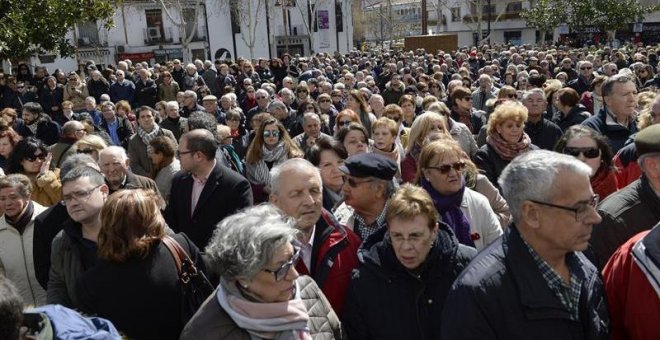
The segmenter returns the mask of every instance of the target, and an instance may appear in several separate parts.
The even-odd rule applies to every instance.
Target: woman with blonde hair
[[[418,158],[422,148],[424,140],[429,133],[434,132],[449,134],[447,126],[447,119],[443,116],[437,113],[429,111],[421,115],[416,119],[411,128],[405,157],[401,163],[402,182],[414,182],[416,175]]]
[[[369,112],[367,101],[366,101],[362,92],[358,90],[352,90],[348,93],[346,107],[352,110],[357,113],[359,117],[361,122],[369,133],[369,138],[371,135],[371,125],[375,122],[376,118],[373,114]]]
[[[450,225],[457,237],[460,243],[481,250],[502,234],[502,230],[499,220],[491,208],[487,198],[475,191],[466,187],[466,181],[464,175],[466,163],[463,159],[463,151],[456,142],[437,141],[425,145],[420,153],[417,175],[420,184],[430,195],[438,212],[442,216],[442,221]]]
[[[475,156],[475,163],[495,186],[499,188],[497,181],[498,177],[511,160],[517,156],[530,150],[539,149],[531,143],[530,137],[524,132],[524,125],[527,120],[528,116],[527,108],[519,102],[507,101],[496,108],[488,120],[486,144],[481,147],[477,152]]]
[[[199,271],[206,271],[200,252],[191,240],[184,234],[166,236],[166,223],[160,212],[162,200],[158,194],[150,190],[134,189],[119,191],[109,196],[101,212],[102,226],[98,236],[98,260],[96,265],[83,274],[78,283],[79,298],[82,311],[108,319],[128,337],[138,339],[177,339],[186,322],[182,315],[182,289],[174,258],[165,242],[177,242]]]
[[[79,112],[85,109],[85,100],[89,95],[88,89],[85,83],[81,79],[79,75],[75,72],[71,72],[68,77],[68,83],[64,86],[63,95],[63,101],[69,101],[73,103],[73,108],[72,108],[74,112]]]
[[[291,158],[303,157],[303,152],[297,147],[280,121],[269,115],[259,126],[256,130],[254,138],[249,147],[245,158],[246,172],[247,178],[251,184],[253,192],[254,202],[266,202],[268,195],[266,189],[270,183],[270,169],[279,164]]]
[[[77,153],[86,154],[90,156],[97,162],[99,158],[99,152],[104,149],[108,146],[104,139],[96,135],[91,135],[89,134],[84,137],[76,142],[73,146]]]

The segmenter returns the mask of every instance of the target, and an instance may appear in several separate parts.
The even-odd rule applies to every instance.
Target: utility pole
[[[421,9],[422,13],[421,14],[421,18],[422,30],[421,35],[426,35],[428,34],[428,30],[427,26],[428,24],[427,19],[428,21],[427,8],[427,2],[426,0],[422,0],[421,3]]]
[[[284,33],[285,49],[285,53],[289,53],[288,29],[288,22],[286,5],[288,4],[288,0],[281,0],[282,12],[283,21]]]
[[[488,14],[487,28],[488,40],[488,44],[490,47],[491,26],[491,19],[492,11],[491,4],[491,0],[487,0],[488,7],[488,11],[487,16]]]
[[[384,14],[383,13],[382,3],[379,4],[380,20],[380,34],[381,46],[381,50],[385,49],[384,48],[384,35],[383,26],[384,22],[383,17]]]

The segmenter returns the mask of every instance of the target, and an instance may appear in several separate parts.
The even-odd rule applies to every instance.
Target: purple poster
[[[318,13],[318,28],[321,29],[329,29],[329,14],[328,10],[319,10]]]

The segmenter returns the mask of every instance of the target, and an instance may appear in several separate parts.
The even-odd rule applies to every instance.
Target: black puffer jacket
[[[550,289],[518,231],[515,225],[511,224],[503,236],[481,251],[459,277],[447,297],[442,317],[443,328],[442,333],[443,339],[459,340],[464,339],[485,339],[584,340],[601,340],[610,338],[609,318],[603,284],[596,269],[581,252],[572,253],[581,264],[576,275],[582,279],[579,307],[579,321],[570,320],[570,312],[565,309],[556,294]]]
[[[348,338],[364,340],[371,339],[416,339],[421,340],[440,339],[440,329],[441,325],[439,317],[443,307],[445,298],[454,280],[476,254],[476,250],[459,244],[457,240],[446,224],[441,223],[437,239],[422,267],[420,274],[414,274],[405,268],[396,258],[389,237],[367,250],[361,251],[359,255],[361,263],[359,269],[355,269],[343,313],[343,324]]]

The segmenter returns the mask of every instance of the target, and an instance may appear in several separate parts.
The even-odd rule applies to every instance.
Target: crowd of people
[[[485,46],[448,51],[394,51],[293,57],[182,62],[177,60],[155,65],[127,60],[103,66],[88,62],[82,70],[68,73],[20,64],[15,72],[0,74],[0,338],[14,340],[35,329],[35,310],[56,323],[65,311],[102,319],[70,331],[82,338],[197,339],[660,339],[660,143],[660,45],[588,48],[491,47]],[[184,250],[185,265],[204,275],[215,289],[192,316],[181,312],[191,304],[172,241]]]

